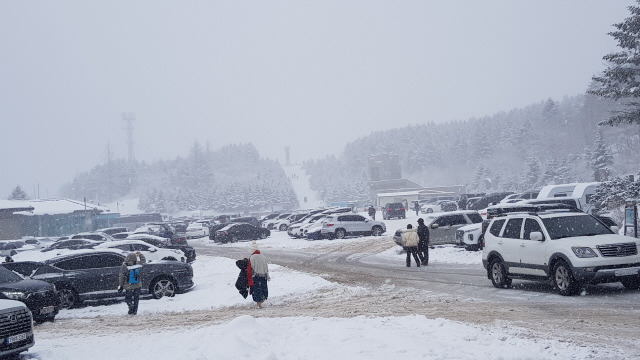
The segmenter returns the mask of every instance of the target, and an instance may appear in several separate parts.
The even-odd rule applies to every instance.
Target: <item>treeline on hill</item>
[[[64,196],[81,200],[85,196],[98,202],[108,202],[131,193],[140,195],[139,209],[149,212],[165,212],[174,213],[181,210],[213,210],[225,212],[258,211],[272,206],[297,207],[298,203],[290,181],[277,161],[261,159],[253,144],[229,145],[215,151],[204,149],[196,142],[192,147],[188,157],[148,164],[144,162],[130,162],[121,160],[99,165],[86,173],[78,175],[71,184],[65,186],[61,191]]]
[[[587,181],[602,181],[614,176],[638,171],[640,128],[634,125],[611,127],[597,127],[599,122],[608,118],[615,105],[612,101],[589,95],[581,95],[557,101],[550,100],[486,117],[446,123],[429,123],[376,132],[347,144],[341,157],[306,162],[305,166],[312,178],[312,187],[325,196],[348,194],[347,186],[361,187],[361,182],[367,183],[367,157],[377,154],[399,154],[403,176],[423,186],[466,185],[469,192],[522,191],[538,188],[546,184]],[[352,178],[356,185],[343,180],[350,173],[359,175]]]

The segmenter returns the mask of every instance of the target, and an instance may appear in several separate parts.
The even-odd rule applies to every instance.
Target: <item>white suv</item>
[[[541,280],[551,280],[561,295],[572,295],[578,292],[583,285],[620,281],[627,289],[640,289],[640,257],[637,252],[640,245],[639,239],[618,235],[593,216],[579,212],[546,211],[548,212],[515,213],[493,218],[484,236],[483,264],[494,286],[500,288],[510,286],[512,279]]]
[[[348,235],[368,235],[379,236],[386,231],[386,227],[383,222],[371,220],[361,215],[355,214],[341,214],[328,216],[322,223],[321,234],[329,239],[336,238],[341,239]]]

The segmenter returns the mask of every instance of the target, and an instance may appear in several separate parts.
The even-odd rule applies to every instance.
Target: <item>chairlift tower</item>
[[[129,163],[130,162],[134,161],[134,152],[133,129],[133,122],[135,119],[135,113],[123,113],[122,118],[125,123],[125,129],[127,133],[128,156]]]

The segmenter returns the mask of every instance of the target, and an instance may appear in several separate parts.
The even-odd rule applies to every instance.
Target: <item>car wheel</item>
[[[286,224],[281,224],[279,228],[280,231],[286,231],[288,227]]]
[[[177,261],[177,259],[173,257],[166,257],[161,260]]]
[[[626,289],[631,290],[636,290],[640,289],[640,277],[633,277],[629,276],[631,277],[626,277],[621,279],[620,281]]]
[[[427,208],[426,211],[426,213],[433,213],[433,209],[431,208]]]
[[[58,288],[58,293],[60,301],[60,308],[72,308],[79,305],[81,302],[77,293],[74,288],[67,286]]]
[[[337,229],[335,233],[335,238],[339,239],[343,239],[345,237],[346,233],[344,229]]]
[[[505,288],[511,286],[512,279],[508,278],[506,270],[501,260],[497,259],[492,261],[490,267],[490,274],[491,280],[495,288]]]
[[[563,261],[558,261],[554,267],[553,274],[553,281],[560,294],[564,296],[568,296],[576,294],[579,288],[579,284],[574,277],[569,266]]]
[[[265,231],[261,231],[259,237],[261,238],[259,239],[263,239],[267,238],[267,233]]]
[[[153,280],[150,286],[149,290],[152,295],[154,299],[159,299],[165,296],[170,297],[175,296],[176,290],[176,286],[173,280],[166,278],[160,278]]]
[[[372,235],[375,236],[381,236],[382,232],[382,228],[379,226],[374,226],[372,229]]]

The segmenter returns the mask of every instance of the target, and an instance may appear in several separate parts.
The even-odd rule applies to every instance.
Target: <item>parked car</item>
[[[406,208],[403,203],[397,202],[399,203],[388,203],[382,208],[383,220],[388,220],[392,218],[402,218],[402,219],[406,218]]]
[[[161,260],[180,261],[185,262],[186,258],[183,252],[179,250],[158,248],[141,240],[125,239],[123,240],[105,242],[94,247],[96,249],[117,249],[121,250],[126,254],[140,252],[144,255],[147,261],[156,261]]]
[[[217,224],[211,227],[210,228],[209,239],[215,241],[216,239],[216,235],[217,231],[229,225],[229,223],[220,223],[222,224]]]
[[[424,217],[424,223],[429,229],[429,239],[430,245],[453,244],[458,243],[456,236],[457,229],[470,224],[478,224],[482,222],[482,218],[477,211],[467,210],[458,210],[458,211],[442,213],[436,213]],[[401,235],[397,238],[398,230],[394,235],[394,241],[400,246],[402,246]]]
[[[263,221],[261,225],[263,227],[268,229],[269,230],[273,230],[276,223],[280,220],[282,220],[286,218],[291,215],[290,211],[289,213],[282,213],[275,217],[271,219]]]
[[[38,322],[53,321],[59,310],[59,298],[56,292],[55,286],[44,281],[39,280],[25,279],[14,272],[14,268],[19,268],[21,263],[16,262],[14,263],[5,263],[0,266],[0,298],[21,301],[28,307],[32,314],[34,321]]]
[[[259,220],[255,217],[237,217],[239,218],[234,218],[229,221],[231,223],[248,223],[254,226],[258,227],[259,225]]]
[[[270,236],[270,231],[267,229],[254,226],[250,224],[242,223],[231,223],[216,232],[216,241],[222,243],[235,242],[243,240],[251,240],[264,239]]]
[[[94,300],[121,297],[122,295],[117,292],[120,268],[126,257],[119,251],[113,250],[79,250],[70,253],[54,257],[41,262],[30,262],[31,269],[26,269],[24,275],[36,280],[43,280],[56,286],[60,299],[60,306],[66,308],[79,305],[86,300]],[[177,293],[183,292],[193,287],[193,270],[190,264],[177,261],[157,261],[144,264],[142,274],[142,294],[149,294],[156,299],[166,296],[172,297]]]
[[[175,243],[170,240],[165,238],[147,234],[135,234],[130,236],[128,239],[139,240],[143,241],[159,248],[174,249],[179,250],[183,252],[187,262],[191,263],[195,261],[196,257],[196,252],[194,248],[190,246],[186,242],[182,243]]]
[[[71,250],[80,249],[84,249],[91,248],[103,242],[101,241],[86,239],[70,239],[68,240],[60,240],[41,250],[41,252],[46,252],[65,249],[73,249]]]
[[[474,210],[479,210],[487,208],[488,206],[496,204],[509,195],[513,194],[513,192],[498,192],[494,193],[490,193],[474,201],[467,206],[467,209]]]
[[[291,223],[294,223],[299,220],[309,215],[309,213],[295,213],[283,219],[281,219],[277,221],[273,224],[273,228],[278,230],[281,231],[287,231],[288,228]]]
[[[125,227],[108,227],[110,228],[105,228],[97,229],[96,232],[101,232],[112,236],[117,233],[127,232],[129,230]]]
[[[595,217],[582,212],[554,210],[534,213],[516,213],[493,218],[485,235],[485,247],[483,251],[483,264],[487,271],[487,276],[497,288],[509,287],[514,279],[552,281],[560,295],[574,295],[585,285],[620,281],[628,289],[640,289],[640,256],[637,251],[640,246],[640,239],[617,235]]]
[[[386,226],[383,222],[371,220],[359,214],[340,214],[327,216],[322,222],[322,226],[321,233],[324,237],[341,239],[347,236],[367,235],[379,236],[386,232]]]
[[[305,233],[304,234],[304,230],[310,226],[318,221],[320,221],[326,217],[326,215],[320,214],[316,214],[308,217],[301,221],[296,223],[289,226],[287,231],[288,235],[297,238],[303,237]]]
[[[140,226],[134,230],[134,233],[145,233],[149,234],[163,237],[170,238],[175,235],[175,231],[169,224],[162,222],[157,222],[155,223],[147,223]]]
[[[0,255],[3,258],[8,256],[11,257],[23,251],[36,250],[40,249],[42,247],[36,247],[32,245],[28,245],[22,241],[11,240],[13,241],[0,241]]]
[[[208,236],[210,235],[209,225],[199,222],[194,222],[196,223],[192,223],[187,227],[185,237],[188,238],[198,238]]]
[[[112,241],[116,239],[106,233],[98,232],[86,232],[84,233],[79,233],[72,236],[71,239],[86,239],[100,241]]]
[[[116,239],[124,239],[128,237],[129,236],[134,234],[134,232],[121,232],[119,233],[113,234],[112,237]]]
[[[457,205],[455,201],[449,200],[438,200],[434,203],[429,203],[421,205],[421,212],[424,213],[445,212],[457,210]]]
[[[0,357],[5,358],[15,357],[22,352],[26,351],[35,344],[34,337],[32,314],[24,303],[13,300],[0,299],[0,327],[0,332],[3,337],[3,345],[0,349]]]

